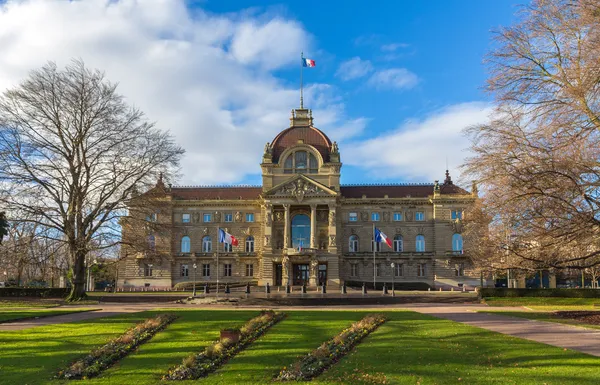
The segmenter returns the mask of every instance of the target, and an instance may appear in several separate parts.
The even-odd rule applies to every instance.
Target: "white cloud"
[[[347,164],[370,170],[377,169],[382,177],[398,177],[403,179],[422,182],[427,181],[442,180],[447,158],[449,163],[449,167],[456,180],[458,176],[458,167],[468,155],[469,141],[462,133],[463,129],[472,125],[487,122],[493,109],[489,104],[478,102],[453,105],[442,109],[431,114],[423,120],[409,120],[393,131],[380,134],[378,137],[364,141],[347,142],[344,147],[343,161]]]
[[[385,44],[380,47],[381,51],[388,52],[393,52],[399,49],[400,48],[405,48],[409,47],[409,44],[403,43],[393,43],[389,44]]]
[[[71,58],[82,58],[89,67],[105,70],[108,79],[119,83],[118,91],[126,96],[129,102],[139,107],[162,129],[171,131],[187,152],[182,163],[183,178],[176,182],[184,184],[234,183],[260,172],[259,164],[264,144],[288,125],[289,109],[298,106],[298,90],[284,86],[285,82],[275,76],[272,70],[295,65],[298,52],[311,46],[311,36],[298,22],[273,15],[262,15],[243,11],[236,14],[216,15],[197,10],[189,11],[184,0],[97,0],[74,1],[54,0],[12,0],[0,5],[0,90],[14,86],[32,70],[51,60],[64,67]],[[362,131],[361,119],[344,119],[344,104],[332,87],[313,86],[305,99],[307,107],[315,102],[315,124],[321,128],[336,130],[349,126],[352,134]]]
[[[359,78],[364,76],[368,74],[373,70],[373,66],[369,60],[363,60],[359,57],[355,57],[351,59],[341,63],[335,75],[345,81]]]
[[[369,79],[368,84],[378,89],[410,89],[420,82],[418,76],[405,68],[392,68],[375,72]]]

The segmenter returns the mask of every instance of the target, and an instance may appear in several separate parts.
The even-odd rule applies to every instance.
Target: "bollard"
[[[226,283],[225,288],[225,294],[230,294],[230,288],[228,284],[229,283]]]
[[[326,286],[324,283],[322,286],[322,294],[326,294]]]
[[[431,291],[431,289],[432,288],[428,287],[428,291]]]
[[[266,294],[270,294],[271,291],[269,283],[267,281],[265,289],[266,290]]]
[[[463,286],[462,290],[463,288],[463,290],[461,291],[466,292],[466,286]]]
[[[204,287],[204,294],[208,294],[210,293],[210,289],[208,284],[205,284]]]
[[[362,288],[362,293],[363,295],[367,294],[367,288],[365,283],[363,283]]]
[[[247,283],[245,291],[246,294],[250,294],[250,285],[251,284]]]
[[[286,287],[286,294],[290,294],[291,292],[291,288],[289,284],[287,284]]]
[[[383,292],[382,290],[383,295],[384,295],[388,294],[388,290],[386,285],[384,282],[383,288]]]
[[[343,283],[343,285],[341,287],[341,294],[347,294],[347,288],[345,283]]]
[[[303,283],[302,288],[302,294],[306,294],[307,292],[307,288],[305,283]]]
[[[454,287],[451,287],[451,292],[454,292]]]
[[[439,289],[440,293],[442,290],[441,286]]]

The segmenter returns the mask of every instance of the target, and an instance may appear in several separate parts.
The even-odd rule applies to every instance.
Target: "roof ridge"
[[[262,186],[258,185],[173,185],[172,188],[262,188]]]
[[[340,187],[374,187],[372,186],[379,187],[387,187],[402,186],[406,187],[427,186],[434,186],[434,183],[373,183],[369,184],[341,184]]]

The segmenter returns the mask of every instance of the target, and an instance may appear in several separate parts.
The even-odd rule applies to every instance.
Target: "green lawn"
[[[408,384],[598,384],[599,358],[502,335],[477,328],[411,312],[386,312],[390,320],[364,340],[353,352],[312,383],[319,384],[368,384],[379,383]],[[17,384],[69,383],[51,380],[52,375],[62,366],[124,331],[134,323],[156,312],[147,312],[12,332],[0,332],[0,384]],[[224,384],[266,384],[284,366],[293,362],[297,356],[306,353],[369,312],[362,311],[288,311],[288,317],[215,373],[204,379],[185,383]],[[180,318],[137,351],[98,378],[85,382],[93,384],[156,384],[163,373],[191,352],[196,352],[218,337],[218,329],[239,326],[259,312],[255,311],[216,310],[179,310]]]
[[[549,311],[554,310],[600,310],[600,298],[568,298],[546,297],[520,297],[516,298],[500,297],[494,297],[490,298],[486,298],[484,302],[490,306],[525,306],[537,310],[545,310]]]
[[[2,309],[0,312],[0,323],[22,319],[26,318],[41,317],[45,317],[59,315],[82,312],[91,311],[95,309],[34,309],[22,310]]]
[[[49,308],[59,306],[61,304],[57,301],[45,301],[37,300],[20,299],[16,300],[12,299],[9,300],[5,299],[0,299],[0,309],[11,308]]]

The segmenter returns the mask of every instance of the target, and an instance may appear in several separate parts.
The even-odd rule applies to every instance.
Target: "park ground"
[[[389,306],[374,306],[370,309],[345,310],[328,307],[324,310],[285,308],[288,317],[213,374],[197,382],[209,384],[268,384],[279,371],[368,313],[379,312],[386,314],[389,321],[368,337],[347,356],[312,382],[318,384],[597,384],[600,358],[573,350],[544,344],[425,314],[415,304],[411,310],[393,309]],[[174,312],[180,318],[98,378],[86,381],[92,384],[156,384],[167,370],[192,352],[198,352],[218,337],[220,329],[239,326],[259,312],[260,308],[236,310],[226,308],[174,307],[166,308],[132,312],[65,323],[51,324],[20,330],[0,331],[0,384],[58,384],[67,383],[52,378],[64,366],[120,334],[137,322],[159,312]],[[545,321],[557,310],[591,310],[598,300],[577,300],[566,303],[562,300],[511,302],[491,299],[488,303],[501,306],[478,306],[477,309],[524,316]],[[14,307],[6,302],[0,303],[0,316],[21,311],[30,313],[62,310],[73,311],[62,306],[50,308],[31,308],[25,301]],[[79,318],[97,316],[97,311],[72,315]],[[436,309],[434,305],[427,304],[428,309]],[[440,309],[447,308],[451,305],[440,305]],[[579,326],[590,326],[579,321]]]

